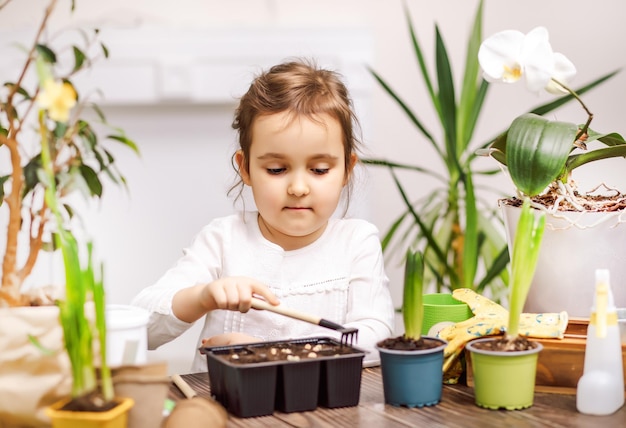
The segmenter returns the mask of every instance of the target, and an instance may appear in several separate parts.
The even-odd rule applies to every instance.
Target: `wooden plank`
[[[368,428],[389,427],[393,428],[412,427],[481,428],[495,426],[546,426],[558,428],[585,428],[601,424],[602,428],[624,427],[626,419],[626,406],[622,408],[612,415],[600,417],[581,414],[576,411],[575,397],[571,395],[536,392],[533,406],[527,409],[516,411],[497,411],[480,408],[475,404],[473,389],[466,385],[444,385],[442,400],[437,406],[418,408],[396,407],[384,404],[381,369],[379,367],[363,369],[359,406],[333,409],[318,407],[315,411],[291,413],[276,412],[272,415],[253,418],[239,418],[229,415],[228,427],[323,427],[363,427]],[[209,385],[207,373],[197,373],[182,376],[200,396],[210,397]],[[184,399],[176,387],[171,387],[169,397],[175,400]]]

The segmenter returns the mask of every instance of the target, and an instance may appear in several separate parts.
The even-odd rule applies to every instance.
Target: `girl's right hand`
[[[251,307],[251,300],[253,295],[262,297],[268,302],[273,305],[278,305],[280,302],[272,292],[266,286],[251,278],[245,277],[224,277],[203,286],[200,296],[200,300],[203,306],[209,310],[221,309],[234,310],[244,313],[248,312]]]

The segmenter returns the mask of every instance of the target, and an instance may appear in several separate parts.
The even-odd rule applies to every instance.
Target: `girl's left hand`
[[[218,346],[223,346],[240,344],[249,343],[259,342],[263,340],[256,337],[241,333],[235,333],[227,333],[213,336],[202,340],[202,345],[207,347]]]

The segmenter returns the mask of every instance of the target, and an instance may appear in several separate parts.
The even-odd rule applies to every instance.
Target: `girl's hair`
[[[241,97],[232,126],[238,133],[238,142],[244,156],[244,163],[242,167],[249,172],[249,159],[252,140],[252,126],[255,119],[260,116],[284,112],[288,112],[291,121],[303,116],[315,121],[319,121],[319,115],[326,114],[337,120],[341,127],[343,136],[344,160],[347,175],[352,153],[356,152],[360,143],[356,135],[359,125],[358,120],[353,110],[353,104],[346,87],[342,81],[341,75],[333,71],[319,68],[313,61],[300,59],[276,65],[258,75],[252,82],[247,92]],[[238,180],[229,191],[229,194],[238,187],[237,198],[242,195],[243,183],[240,175]],[[350,185],[348,185],[348,200],[350,192]]]

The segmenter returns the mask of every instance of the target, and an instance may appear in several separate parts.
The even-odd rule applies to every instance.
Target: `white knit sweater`
[[[192,325],[176,318],[172,312],[172,298],[178,290],[226,276],[247,276],[263,282],[279,299],[284,306],[313,314],[346,326],[358,328],[358,341],[356,346],[368,352],[363,363],[367,365],[377,364],[378,355],[374,348],[376,342],[390,336],[393,329],[394,311],[384,267],[377,227],[363,220],[353,219],[331,219],[322,236],[313,243],[299,250],[287,251],[265,239],[260,232],[257,221],[257,212],[247,212],[216,219],[202,229],[191,245],[183,251],[183,256],[153,285],[142,290],[133,301],[134,305],[141,306],[151,312],[148,330],[148,347],[153,349],[179,336]],[[223,333],[240,332],[257,337],[263,341],[316,336],[340,337],[337,332],[265,311],[250,310],[246,315],[235,311],[217,310],[207,313],[199,340]],[[196,353],[191,370],[197,372],[206,370],[206,358],[195,349],[189,351]]]

